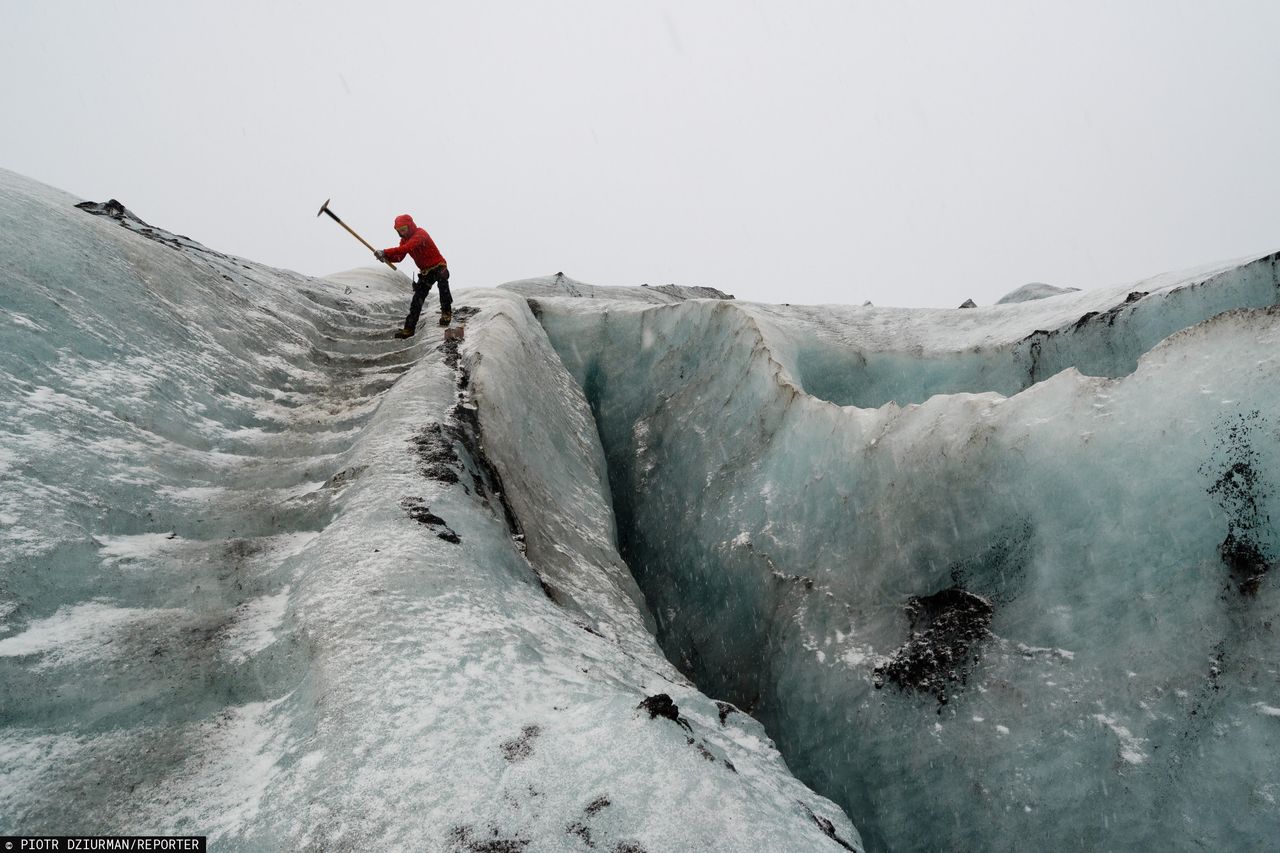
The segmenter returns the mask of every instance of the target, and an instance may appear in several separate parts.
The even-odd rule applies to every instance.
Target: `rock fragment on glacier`
[[[125,207],[121,202],[113,198],[101,203],[88,201],[77,203],[76,207],[96,215],[101,215],[116,219],[127,218],[146,226],[142,220]]]
[[[1270,429],[1258,409],[1223,419],[1217,425],[1212,457],[1200,470],[1212,480],[1206,491],[1215,498],[1228,519],[1227,534],[1219,546],[1219,552],[1241,594],[1251,597],[1256,595],[1265,575],[1274,567],[1276,560],[1271,552],[1272,544],[1268,543],[1271,521],[1268,510],[1274,491],[1267,469],[1262,463],[1260,443],[1275,444],[1275,431]]]
[[[534,745],[537,739],[542,733],[542,727],[536,724],[530,724],[523,727],[519,736],[502,743],[501,750],[504,758],[509,762],[514,763],[527,758],[533,753]]]
[[[833,823],[829,820],[813,812],[807,805],[800,803],[801,806],[821,830],[830,838],[846,850],[856,850],[856,848],[847,841],[839,836]]]
[[[646,697],[637,707],[637,709],[648,713],[650,719],[661,717],[675,722],[687,730],[692,730],[689,722],[680,715],[678,706],[668,694],[662,693]]]
[[[963,687],[967,681],[971,667],[977,662],[979,645],[988,637],[993,610],[990,602],[959,587],[952,587],[930,595],[910,597],[905,607],[909,620],[910,638],[891,655],[889,661],[873,669],[877,689],[889,682],[905,690],[933,694],[940,706],[947,704],[950,693]]]
[[[459,544],[461,540],[457,533],[450,528],[443,518],[433,513],[423,499],[419,497],[407,497],[401,500],[401,505],[412,520],[432,528],[438,537],[452,544]]]
[[[459,482],[460,461],[455,448],[455,441],[459,440],[451,431],[447,433],[443,424],[434,420],[418,431],[411,439],[420,463],[420,473],[426,478],[449,484]]]

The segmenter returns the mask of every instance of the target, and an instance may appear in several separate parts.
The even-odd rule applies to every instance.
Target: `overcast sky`
[[[1030,281],[1086,288],[1129,282],[1172,269],[1280,249],[1280,2],[1257,0],[866,2],[829,0],[628,2],[597,0],[447,0],[443,2],[76,2],[0,0],[0,165],[93,201],[115,196],[146,220],[221,250],[318,276],[372,262],[367,250],[317,211],[323,200],[376,246],[393,245],[393,216],[407,211],[432,233],[450,263],[455,287],[483,286],[560,271],[591,284],[707,284],[755,301],[953,307],[970,296],[983,305]]]

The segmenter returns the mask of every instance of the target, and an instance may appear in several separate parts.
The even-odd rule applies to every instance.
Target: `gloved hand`
[[[385,252],[382,250],[375,250],[374,253],[375,258],[380,262],[386,262],[387,258]]]

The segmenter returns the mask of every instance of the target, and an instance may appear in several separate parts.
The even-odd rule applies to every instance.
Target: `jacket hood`
[[[406,214],[402,214],[395,218],[394,223],[395,228],[399,228],[406,225],[412,229],[416,229],[416,225],[410,215]]]

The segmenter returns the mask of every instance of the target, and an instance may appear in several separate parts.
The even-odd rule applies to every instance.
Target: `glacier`
[[[740,303],[706,287],[594,287],[561,274],[457,293],[454,329],[423,329],[409,345],[389,339],[407,300],[407,280],[371,267],[317,279],[228,256],[144,222],[120,203],[91,204],[0,170],[0,834],[206,833],[217,849],[368,848],[492,851],[1197,849],[1265,849],[1280,833],[1280,698],[1275,471],[1280,470],[1280,255],[1242,259],[1096,291],[1026,287],[994,306],[940,310]]]
[[[619,298],[551,278],[510,285],[530,299],[560,356],[587,393],[605,446],[623,555],[653,608],[666,654],[704,690],[760,718],[798,777],[845,807],[870,849],[1261,849],[1280,836],[1277,645],[1275,477],[1280,467],[1279,255],[1167,275],[1134,285],[983,308],[941,311],[756,305],[704,300],[669,306],[642,289]]]
[[[447,340],[434,328],[407,347],[388,338],[406,303],[407,280],[369,269],[317,280],[229,257],[144,223],[120,204],[77,209],[71,197],[5,171],[0,174],[0,256],[3,260],[0,394],[0,834],[202,834],[219,850],[392,848],[461,851],[861,850],[858,834],[840,808],[794,779],[758,721],[702,694],[660,653],[641,594],[619,557],[601,450],[589,409],[519,298],[495,293],[467,294],[454,311],[471,321]]]

